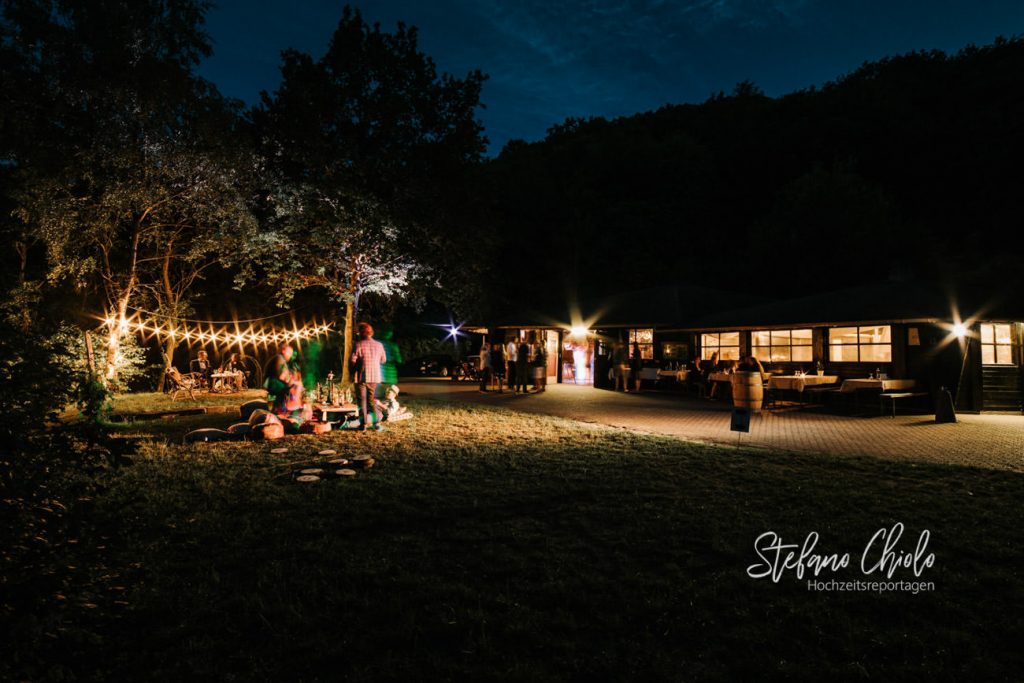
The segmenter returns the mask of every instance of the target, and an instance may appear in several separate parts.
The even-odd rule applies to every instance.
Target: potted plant
[[[821,360],[816,361],[816,372],[818,376],[823,376],[824,374],[824,366]]]

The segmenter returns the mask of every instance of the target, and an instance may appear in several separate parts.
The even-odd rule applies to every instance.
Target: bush
[[[74,337],[73,328],[63,324],[48,324],[42,320],[34,320],[31,325],[24,326],[22,312],[6,302],[0,316],[0,384],[5,388],[0,394],[0,439],[9,444],[18,445],[56,419],[58,413],[76,398],[80,383],[84,379],[72,341]]]

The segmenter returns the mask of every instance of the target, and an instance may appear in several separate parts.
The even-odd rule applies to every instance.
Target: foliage
[[[220,142],[236,138],[237,114],[208,84],[195,77],[191,69],[210,49],[200,28],[205,4],[185,0],[169,3],[149,0],[126,7],[121,3],[24,2],[5,6],[3,28],[6,70],[27,85],[13,100],[11,120],[25,126],[31,145],[12,145],[10,162],[15,170],[17,213],[27,232],[35,235],[45,246],[49,281],[86,294],[93,313],[110,315],[103,381],[116,382],[119,324],[143,287],[168,308],[178,307],[220,243],[249,226],[247,199],[240,175],[252,169],[242,150]],[[52,103],[55,112],[35,128],[21,114],[43,103]],[[48,125],[56,129],[52,138],[44,137]]]
[[[73,332],[66,327],[36,316],[31,325],[23,326],[24,310],[10,303],[14,296],[0,304],[0,384],[4,387],[0,394],[0,441],[13,449],[21,448],[31,437],[53,424],[62,408],[73,401],[83,377],[71,339]]]
[[[764,287],[765,267],[736,268],[737,259],[816,256],[799,262],[798,276],[773,278],[771,293],[780,297],[802,293],[810,283],[858,284],[886,278],[893,267],[920,278],[972,280],[990,287],[993,280],[1023,287],[1019,265],[1024,255],[1015,236],[1024,201],[1017,189],[1024,181],[1024,170],[1014,155],[1024,144],[1024,107],[1014,75],[1024,69],[1024,39],[1017,38],[948,55],[940,52],[913,53],[872,62],[825,86],[770,99],[749,82],[698,105],[673,105],[615,120],[573,119],[552,128],[544,142],[511,142],[487,168],[485,188],[492,199],[498,244],[487,286],[511,311],[562,300],[576,290],[591,297],[680,281],[753,292]],[[528,245],[538,245],[525,277],[521,258],[505,258]],[[837,278],[839,263],[857,263]]]
[[[437,72],[431,59],[418,50],[416,31],[399,24],[394,34],[366,24],[358,11],[346,8],[324,56],[318,60],[293,50],[283,52],[282,84],[273,95],[264,93],[262,105],[251,112],[277,189],[274,234],[252,244],[281,286],[280,296],[287,301],[299,288],[320,287],[345,305],[345,336],[349,341],[363,294],[376,294],[384,298],[407,295],[412,285],[435,282],[440,274],[434,249],[447,233],[438,191],[480,160],[485,142],[475,116],[483,75],[474,71],[461,80]]]

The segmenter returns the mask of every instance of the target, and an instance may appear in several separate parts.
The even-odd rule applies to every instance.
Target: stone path
[[[957,424],[936,424],[930,415],[854,417],[788,409],[752,416],[750,433],[741,435],[741,444],[778,449],[848,455],[864,455],[885,458],[1006,470],[1024,473],[1024,415],[959,415]],[[429,379],[409,379],[401,382],[403,393],[413,397],[463,401],[509,408],[520,411],[549,415],[713,443],[737,444],[737,434],[730,431],[730,407],[719,403],[668,394],[627,394],[569,384],[549,385],[545,393],[523,396],[479,392],[476,385]]]

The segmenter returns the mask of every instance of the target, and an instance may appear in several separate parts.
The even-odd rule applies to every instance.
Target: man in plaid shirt
[[[386,355],[384,347],[381,343],[373,339],[373,328],[367,323],[363,322],[358,324],[358,332],[361,338],[356,343],[350,360],[354,366],[354,380],[357,386],[361,408],[361,431],[367,431],[368,407],[372,409],[375,417],[374,424],[374,430],[383,431],[380,421],[381,417],[375,399],[376,385],[382,381],[382,366],[386,361]]]

